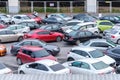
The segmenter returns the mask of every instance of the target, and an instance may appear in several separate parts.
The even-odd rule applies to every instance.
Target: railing
[[[86,1],[19,1],[20,9],[20,11],[18,12],[22,13],[26,13],[36,11],[39,13],[57,13],[55,12],[62,13],[85,13],[86,11]],[[120,13],[120,1],[109,1],[105,2],[97,2],[97,7],[96,5],[97,9],[97,13]],[[8,7],[8,2],[6,1],[0,1],[0,12],[3,12],[8,13],[9,8]]]

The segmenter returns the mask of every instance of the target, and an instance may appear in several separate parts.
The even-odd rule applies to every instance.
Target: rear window
[[[93,63],[92,66],[97,70],[105,69],[106,68],[110,66],[106,64],[105,63],[101,61],[99,62]]]
[[[113,26],[113,24],[109,22],[101,22],[100,25],[108,25]]]
[[[56,64],[49,67],[54,71],[58,71],[66,68],[62,65],[60,64]]]

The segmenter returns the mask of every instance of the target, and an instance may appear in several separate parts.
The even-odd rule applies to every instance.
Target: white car
[[[25,26],[21,25],[13,24],[15,25],[11,25],[6,28],[6,29],[14,31],[16,33],[26,33],[30,31],[30,27]]]
[[[74,26],[73,26],[65,31],[65,33],[68,33],[74,30],[74,31],[79,30],[87,30],[92,32],[93,33],[99,33],[99,30],[95,22],[83,22],[85,23],[80,23]]]
[[[73,60],[77,60],[85,58],[93,58],[98,59],[111,66],[114,67],[116,66],[116,61],[112,58],[106,55],[102,52],[99,50],[93,48],[87,47],[73,47],[70,51],[67,56],[67,60],[69,61]]]
[[[9,17],[5,14],[0,14],[0,22],[4,24],[11,24],[11,18]]]
[[[79,20],[74,19],[76,20],[71,20],[66,22],[66,23],[61,25],[62,30],[65,32],[65,31],[73,26],[77,25],[78,24],[83,22]]]
[[[9,74],[13,73],[11,69],[7,67],[2,63],[0,63],[0,74]]]
[[[106,33],[105,38],[110,40],[114,42],[115,43],[120,44],[120,30],[114,30],[109,33]]]
[[[109,40],[103,39],[92,39],[83,43],[80,43],[79,46],[82,47],[82,46],[86,47],[90,47],[100,50],[104,52],[105,50],[109,48],[113,48],[117,46],[118,46],[118,45]]]
[[[66,62],[62,64],[67,67],[71,70],[71,73],[76,74],[97,74],[101,75],[106,74],[115,74],[115,69],[104,63],[104,62],[97,59],[92,59],[89,58],[85,59],[81,59],[81,60]]]
[[[46,60],[42,60],[34,62],[28,63],[21,65],[18,69],[18,73],[21,74],[42,74],[46,73],[53,74],[66,74],[70,73],[70,70],[69,69],[65,67],[61,64],[58,62],[52,60],[44,59]]]
[[[48,17],[54,16],[62,18],[64,20],[69,21],[67,20],[72,20],[72,17],[69,16],[65,14],[61,13],[51,13],[53,14],[49,14]]]
[[[13,24],[14,24],[26,21],[31,21],[35,22],[35,20],[30,18],[29,16],[22,14],[23,15],[17,14],[19,15],[13,15],[11,19],[12,23]]]

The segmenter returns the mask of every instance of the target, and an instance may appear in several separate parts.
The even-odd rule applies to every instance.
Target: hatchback
[[[46,59],[57,60],[57,59],[50,54],[43,48],[38,47],[34,46],[25,46],[21,47],[21,48],[17,55],[17,63],[20,65],[24,63],[34,62],[34,61]]]

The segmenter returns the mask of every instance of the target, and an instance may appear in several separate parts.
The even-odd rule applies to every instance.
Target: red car
[[[42,23],[42,18],[40,18],[40,17],[33,14],[26,14],[32,19],[33,19],[38,23]]]
[[[44,48],[42,48],[35,46],[25,46],[21,47],[21,48],[17,55],[17,63],[20,65],[24,63],[33,62],[39,60],[47,59],[54,60],[56,61],[57,59],[46,51]]]
[[[62,41],[63,37],[63,34],[61,33],[56,32],[52,32],[45,30],[37,29],[35,30],[34,30],[30,32],[25,34],[24,37],[25,38],[32,38],[42,40],[47,42],[50,41],[58,41],[56,42]]]

